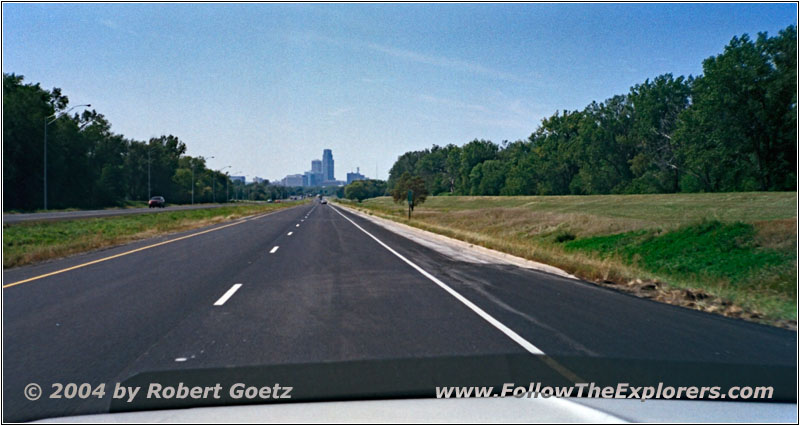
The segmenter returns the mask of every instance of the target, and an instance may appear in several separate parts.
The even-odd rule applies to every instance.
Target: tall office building
[[[280,181],[282,186],[290,187],[303,186],[304,182],[303,175],[301,174],[294,174],[292,175],[288,175]]]
[[[353,182],[356,181],[360,180],[364,180],[367,178],[362,174],[360,174],[360,168],[357,168],[357,170],[355,173],[351,172],[347,173],[347,181],[346,181],[348,185]]]
[[[322,168],[323,180],[328,181],[335,181],[334,172],[334,159],[333,161],[332,153],[330,149],[325,149],[323,152],[322,164]],[[313,162],[312,165],[313,168]]]
[[[322,161],[320,160],[312,160],[312,164],[311,171],[313,173],[322,173]]]

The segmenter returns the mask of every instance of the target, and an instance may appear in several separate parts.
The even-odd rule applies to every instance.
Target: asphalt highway
[[[167,211],[215,208],[226,206],[226,204],[198,204],[196,205],[185,205],[169,206],[162,208],[139,208],[117,209],[93,210],[65,211],[30,213],[8,214],[3,214],[3,224],[9,224],[30,221],[51,221],[114,216],[125,215],[151,213],[157,213]]]
[[[49,383],[115,383],[145,371],[392,359],[404,359],[528,353],[562,356],[795,366],[796,333],[652,302],[562,277],[506,265],[481,264],[456,261],[331,204],[313,202],[285,210],[36,265],[7,270],[3,273],[3,420],[10,421],[107,411],[109,402],[65,400],[28,400],[22,396],[26,384],[38,383],[49,393]]]

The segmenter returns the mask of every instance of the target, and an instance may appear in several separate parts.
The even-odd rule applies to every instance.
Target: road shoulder
[[[336,206],[404,237],[456,260],[473,263],[496,264],[505,264],[552,274],[578,280],[578,278],[557,267],[519,257],[459,240],[365,213],[357,209],[337,203]]]

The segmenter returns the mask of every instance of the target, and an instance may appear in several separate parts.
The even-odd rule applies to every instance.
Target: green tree
[[[344,197],[352,200],[356,200],[359,202],[363,201],[364,199],[377,197],[386,195],[387,182],[373,179],[366,179],[353,182],[344,187]]]
[[[423,179],[417,176],[412,176],[410,173],[406,172],[398,178],[393,189],[391,191],[392,197],[395,203],[401,203],[407,200],[407,195],[409,190],[413,191],[413,194],[411,210],[418,205],[424,203],[428,195],[428,192]]]
[[[356,200],[360,202],[369,197],[369,195],[364,181],[355,181],[345,186],[344,190],[344,194],[345,198],[352,200]]]
[[[482,163],[482,175],[476,192],[481,195],[499,195],[504,185],[506,177],[506,166],[504,162],[500,160],[488,160]]]
[[[570,184],[570,193],[602,194],[623,192],[632,179],[630,163],[636,154],[635,140],[632,136],[633,107],[626,96],[619,95],[611,98],[602,103],[593,102],[583,111],[578,123],[578,134],[570,145],[570,157],[578,166],[578,172]]]
[[[672,74],[665,74],[632,87],[629,95],[634,111],[634,126],[633,133],[638,145],[637,155],[631,161],[631,170],[635,177],[632,188],[637,192],[678,192],[683,166],[678,160],[678,145],[674,137],[674,133],[678,125],[678,118],[683,111],[688,108],[693,78],[686,79],[683,77],[673,78]]]
[[[692,93],[692,106],[681,115],[681,123],[677,132],[682,146],[683,159],[689,170],[706,191],[733,190],[783,190],[796,188],[796,27],[790,26],[773,38],[768,38],[766,33],[760,33],[754,42],[748,35],[734,37],[721,54],[707,59],[703,62],[703,75],[694,81]]]
[[[530,136],[529,140],[533,146],[534,165],[540,178],[537,183],[536,193],[542,195],[557,195],[570,194],[573,181],[579,172],[580,166],[578,157],[580,153],[580,143],[578,136],[580,123],[584,115],[578,111],[563,111],[543,120],[541,126]]]
[[[37,84],[24,84],[24,76],[3,73],[3,149],[4,209],[27,209],[42,208],[43,192],[43,143],[45,118],[66,107],[68,99],[60,95],[60,91],[55,89],[51,92],[46,91]]]
[[[495,159],[499,149],[497,145],[490,141],[477,139],[468,143],[461,148],[460,153],[460,163],[459,167],[460,183],[456,185],[456,191],[463,194],[469,194],[471,191],[471,175],[475,166],[487,160]]]

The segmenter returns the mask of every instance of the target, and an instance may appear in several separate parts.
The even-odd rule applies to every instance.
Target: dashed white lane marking
[[[482,309],[457,292],[440,280],[403,256],[340,212],[337,208],[331,206],[336,212],[352,224],[377,242],[393,254],[415,269],[424,276],[429,279],[469,308],[529,352],[535,355],[545,355],[543,351],[528,341]]]
[[[241,283],[237,283],[232,286],[223,296],[214,303],[214,306],[222,306],[242,285]]]
[[[183,357],[180,357],[175,359],[175,362],[183,362],[187,361],[187,358]]]
[[[296,224],[296,227],[299,227],[300,225],[301,224]]]
[[[276,252],[279,248],[279,246],[275,246],[270,250],[270,254],[272,254]]]
[[[287,236],[291,236],[293,233],[294,232],[289,232],[288,231]]]

